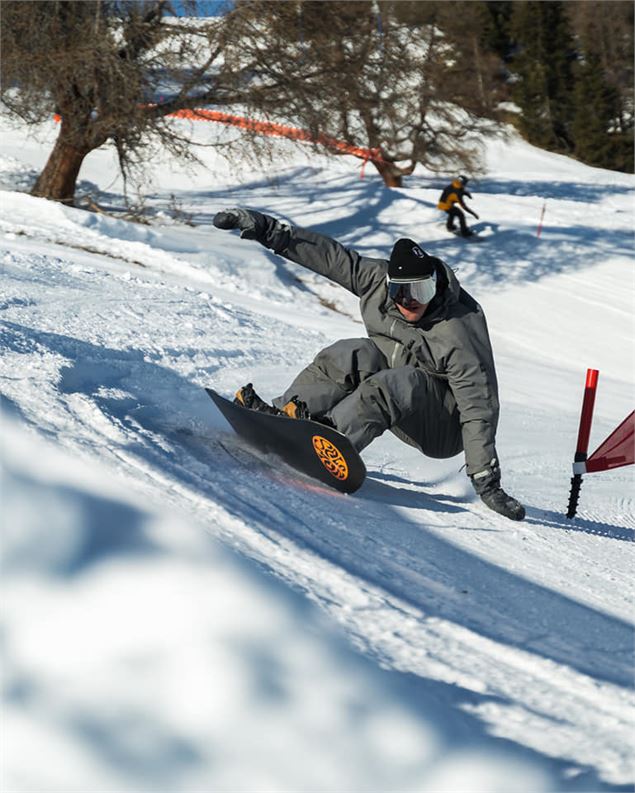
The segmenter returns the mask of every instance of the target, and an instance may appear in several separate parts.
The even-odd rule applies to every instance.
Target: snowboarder
[[[357,295],[369,338],[343,339],[321,351],[271,406],[261,400],[250,385],[239,389],[235,399],[244,406],[328,423],[347,436],[359,452],[389,428],[401,440],[433,458],[449,458],[464,450],[467,473],[486,506],[513,520],[523,520],[525,508],[501,488],[501,476],[495,442],[499,410],[496,372],[485,318],[481,307],[460,285],[450,267],[408,238],[396,241],[388,261],[365,257],[324,235],[286,224],[259,212],[236,207],[218,212],[212,221],[218,229],[240,229],[242,238],[253,239],[282,256],[332,280]]]
[[[469,180],[466,176],[461,175],[456,178],[443,190],[438,203],[438,209],[445,211],[447,215],[446,227],[448,231],[453,232],[455,231],[454,223],[457,218],[460,225],[460,235],[466,237],[473,236],[474,232],[468,228],[464,215],[459,206],[472,215],[476,219],[480,218],[475,212],[465,205],[463,198],[466,196],[471,199],[471,195],[465,188]]]

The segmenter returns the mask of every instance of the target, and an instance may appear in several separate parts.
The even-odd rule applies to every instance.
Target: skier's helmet
[[[469,180],[469,178],[464,175],[460,175],[459,174],[458,179],[464,187],[465,186],[468,184]]]
[[[428,304],[436,294],[437,280],[437,269],[441,264],[440,260],[428,254],[415,242],[406,238],[397,241],[392,250],[389,262],[387,277],[388,292],[390,299],[406,308],[416,303],[421,304]]]

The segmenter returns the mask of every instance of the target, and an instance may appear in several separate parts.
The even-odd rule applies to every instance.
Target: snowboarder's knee
[[[360,373],[361,379],[384,368],[387,364],[385,358],[374,342],[367,338],[346,339],[336,342],[323,350],[316,356],[315,363],[321,368],[329,368],[334,365],[340,372],[352,374],[353,379],[357,379],[356,375]]]
[[[420,404],[422,380],[428,376],[414,367],[408,366],[390,369],[384,369],[376,373],[370,378],[360,385],[360,389],[380,391],[386,403],[393,405],[396,413],[402,416],[408,415],[417,409],[417,405]]]

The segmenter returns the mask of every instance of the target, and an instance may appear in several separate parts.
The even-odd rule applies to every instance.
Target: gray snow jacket
[[[361,314],[369,336],[382,352],[391,367],[414,366],[445,382],[458,409],[468,476],[490,468],[496,458],[495,437],[499,414],[498,388],[494,362],[485,316],[480,306],[460,285],[451,269],[444,262],[438,276],[438,292],[422,319],[416,324],[407,323],[388,296],[386,276],[388,264],[387,260],[364,257],[334,240],[318,233],[284,224],[269,216],[250,211],[256,222],[256,230],[244,235],[255,239],[278,254],[334,281],[359,297]]]

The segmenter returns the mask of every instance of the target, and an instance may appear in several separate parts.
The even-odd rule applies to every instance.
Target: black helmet
[[[469,182],[469,178],[464,175],[460,175],[459,174],[458,179],[463,185],[464,187]]]

